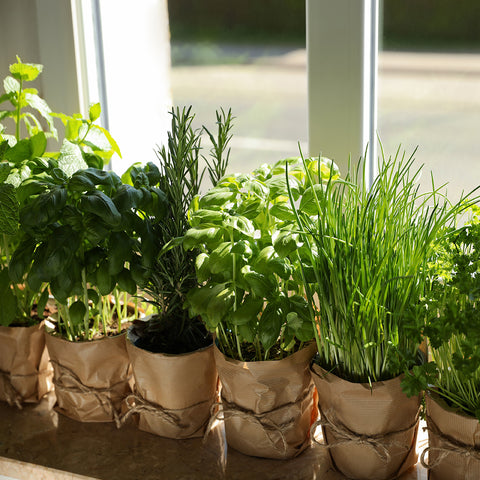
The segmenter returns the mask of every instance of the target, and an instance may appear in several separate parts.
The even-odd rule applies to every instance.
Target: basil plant
[[[69,176],[59,168],[53,168],[51,174],[32,179],[21,187],[21,191],[29,190],[32,197],[28,205],[20,209],[20,223],[23,235],[10,263],[10,275],[14,281],[19,282],[25,278],[28,285],[35,291],[44,286],[42,297],[46,298],[50,291],[58,305],[58,329],[67,340],[89,340],[100,334],[107,334],[112,327],[112,323],[109,295],[113,292],[118,301],[118,290],[136,295],[138,285],[145,284],[151,274],[152,265],[157,253],[155,230],[166,212],[166,199],[162,191],[156,187],[160,176],[158,168],[153,164],[147,164],[133,179],[131,184],[126,184],[113,172],[90,168],[79,170]],[[121,318],[118,318],[117,332],[121,329]]]
[[[185,249],[196,249],[200,252],[196,258],[196,271],[199,287],[191,290],[187,296],[186,305],[191,316],[200,315],[210,331],[215,332],[218,346],[225,355],[244,361],[276,359],[282,358],[300,349],[304,343],[314,339],[313,326],[304,289],[303,274],[308,274],[308,256],[294,226],[294,212],[289,201],[289,190],[295,200],[339,172],[336,165],[328,159],[308,159],[306,166],[311,172],[310,178],[306,175],[305,168],[299,158],[290,158],[271,165],[264,165],[250,174],[240,174],[223,177],[217,185],[193,203],[190,216],[191,229],[185,235],[183,243]],[[311,185],[309,178],[318,184]]]

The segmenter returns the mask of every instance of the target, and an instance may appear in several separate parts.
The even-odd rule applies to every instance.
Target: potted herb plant
[[[365,160],[350,170],[344,180],[329,180],[323,189],[307,189],[295,210],[300,237],[307,244],[314,275],[307,284],[307,295],[312,308],[318,351],[312,369],[319,396],[319,406],[324,438],[334,466],[350,479],[383,479],[398,476],[416,463],[415,446],[420,400],[419,394],[408,398],[401,388],[402,374],[424,360],[420,350],[423,315],[419,303],[426,284],[427,263],[432,253],[435,239],[461,208],[461,204],[452,207],[435,189],[431,193],[421,194],[417,182],[421,169],[415,169],[413,156],[409,158],[400,157],[381,159],[379,172],[369,188],[366,183]]]
[[[148,164],[143,168],[136,185],[124,184],[115,173],[91,167],[70,173],[57,167],[42,175],[34,177],[20,186],[31,193],[29,204],[20,209],[21,241],[13,254],[10,266],[10,276],[17,282],[24,279],[33,290],[37,290],[45,283],[57,303],[58,310],[55,332],[46,336],[46,342],[54,368],[54,380],[59,411],[73,418],[84,421],[119,421],[121,404],[130,390],[130,365],[123,336],[119,335],[125,328],[125,309],[120,308],[120,292],[136,295],[138,285],[142,285],[149,276],[152,262],[155,257],[155,226],[166,212],[166,199],[162,191],[155,186],[160,172],[154,165]],[[85,136],[101,112],[95,104],[90,110],[90,118],[77,124],[77,130]]]
[[[270,165],[264,165],[250,174],[225,176],[195,204],[191,214],[191,228],[185,236],[183,247],[199,249],[196,264],[199,286],[188,293],[187,302],[191,315],[200,315],[208,328],[216,337],[215,358],[222,386],[222,398],[220,410],[214,418],[224,418],[228,444],[245,454],[271,458],[288,458],[298,455],[309,445],[311,424],[316,415],[313,384],[309,370],[309,363],[315,351],[313,327],[309,317],[301,273],[302,265],[308,257],[295,232],[293,211],[288,202],[286,171],[289,166],[290,191],[296,199],[310,186],[320,187],[323,180],[339,173],[331,161],[313,159],[304,167],[312,173],[307,177],[303,164],[295,157]]]
[[[422,454],[421,463],[428,469],[431,480],[479,478],[480,472],[480,332],[478,309],[480,298],[480,224],[478,216],[473,222],[459,229],[453,229],[439,242],[438,249],[431,265],[432,283],[425,296],[427,319],[425,331],[430,343],[432,362],[416,368],[405,379],[406,387],[415,390],[422,389],[426,391],[426,414],[429,444]],[[429,456],[427,465],[425,458],[427,451]]]
[[[35,80],[42,71],[42,65],[23,63],[17,56],[17,62],[10,66],[10,75],[5,78],[3,84],[5,92],[0,98],[1,107],[0,114],[0,202],[1,206],[0,245],[0,289],[2,300],[2,308],[0,312],[0,399],[16,405],[20,408],[23,402],[36,402],[52,388],[51,380],[52,372],[48,362],[43,332],[43,319],[49,312],[46,307],[49,292],[34,291],[24,283],[17,284],[11,281],[8,271],[12,253],[18,244],[20,233],[18,228],[19,214],[19,203],[25,203],[25,199],[18,195],[18,186],[36,170],[42,170],[47,163],[43,158],[48,138],[57,139],[57,133],[48,105],[38,94],[36,89],[27,87],[26,83]]]
[[[132,364],[136,385],[136,393],[129,398],[129,414],[139,413],[139,428],[158,435],[173,438],[186,438],[202,436],[209,420],[212,404],[216,401],[218,378],[214,362],[212,338],[198,315],[189,316],[184,304],[187,293],[198,285],[194,267],[197,251],[186,251],[181,244],[182,238],[189,228],[188,217],[191,204],[196,202],[204,172],[200,166],[201,132],[192,128],[194,117],[190,108],[171,110],[172,122],[167,144],[159,150],[160,174],[158,186],[164,191],[168,202],[168,213],[160,222],[156,241],[161,251],[155,261],[151,276],[144,290],[156,312],[150,318],[135,322],[130,331],[127,346]],[[216,137],[207,130],[213,145],[210,159],[206,159],[210,180],[214,185],[225,172],[229,155],[228,143],[232,124],[231,111],[226,112],[217,112],[218,133]],[[138,174],[136,166],[132,166],[129,172],[130,177],[135,178]]]

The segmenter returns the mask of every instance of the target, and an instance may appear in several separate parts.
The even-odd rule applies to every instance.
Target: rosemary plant
[[[181,244],[181,239],[189,228],[189,209],[199,194],[205,168],[201,169],[201,131],[195,130],[192,125],[194,118],[190,108],[171,110],[172,121],[167,144],[158,151],[157,155],[160,162],[160,178],[159,187],[166,195],[169,206],[169,212],[165,220],[159,224],[158,241],[162,250],[155,264],[152,275],[145,291],[158,312],[151,320],[143,325],[144,329],[136,328],[141,337],[136,341],[136,345],[151,351],[176,354],[192,351],[207,345],[212,341],[199,316],[190,318],[183,306],[187,292],[198,285],[195,270],[195,258],[198,252],[185,250]],[[233,118],[230,109],[226,114],[223,110],[217,113],[217,138],[207,131],[213,145],[206,168],[211,181],[215,184],[224,174],[228,164],[229,152],[228,145]]]
[[[314,270],[314,283],[308,285],[307,291],[315,321],[320,365],[341,377],[353,382],[372,382],[393,378],[419,362],[418,351],[421,338],[423,315],[420,302],[427,279],[427,263],[433,252],[433,242],[463,207],[462,202],[452,206],[434,185],[431,192],[423,194],[419,192],[418,179],[422,170],[414,168],[414,156],[408,157],[397,155],[387,160],[382,153],[378,174],[370,188],[366,186],[365,159],[361,160],[355,169],[350,168],[345,180],[330,181],[324,188],[305,192],[296,211],[298,227],[304,242],[310,244],[311,260]],[[306,193],[309,197],[308,208],[304,208]],[[314,311],[316,297],[318,297],[318,311]]]

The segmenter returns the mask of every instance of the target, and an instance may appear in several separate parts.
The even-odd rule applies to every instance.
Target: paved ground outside
[[[480,135],[480,54],[456,54],[381,52],[379,60],[378,132],[387,155],[394,155],[399,146],[409,154],[418,146],[416,157],[418,165],[424,164],[422,183],[428,186],[432,169],[437,184],[449,182],[448,192],[452,199],[480,184],[480,153],[478,147]],[[216,108],[231,108],[236,118],[231,157],[231,170],[247,172],[261,164],[297,154],[299,141],[306,152],[307,138],[307,92],[306,53],[304,49],[267,49],[217,48],[204,50],[197,65],[189,65],[188,50],[182,64],[172,68],[172,92],[175,105],[192,105],[199,125],[213,126]]]

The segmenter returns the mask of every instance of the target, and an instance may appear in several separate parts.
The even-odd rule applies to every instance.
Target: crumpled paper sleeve
[[[429,473],[429,480],[480,480],[480,424],[477,418],[472,417],[462,414],[450,407],[438,397],[426,394],[427,425],[429,438],[428,463],[431,467]],[[468,448],[475,449],[474,454],[469,453]]]
[[[316,344],[311,344],[305,348],[281,360],[242,362],[226,357],[216,346],[214,351],[216,363],[222,386],[222,407],[218,414],[218,418],[224,418],[226,435],[228,445],[245,454],[259,457],[284,459],[294,457],[303,451],[310,443],[310,428],[317,415],[316,405],[314,401],[315,391],[309,368],[309,364],[316,350]]]
[[[415,447],[418,428],[418,415],[420,404],[420,396],[408,398],[401,390],[401,377],[381,382],[374,382],[371,389],[370,384],[353,383],[342,379],[314,364],[312,366],[314,381],[318,392],[323,434],[333,463],[337,469],[349,478],[365,480],[384,480],[398,477],[418,462]],[[329,426],[330,421],[334,426]]]
[[[176,439],[202,437],[209,420],[211,407],[216,402],[217,396],[218,377],[213,354],[213,345],[190,353],[176,355],[153,353],[135,346],[127,338],[127,349],[132,365],[135,382],[135,394],[134,398],[137,405],[132,409],[139,408],[139,429],[161,436]]]
[[[71,342],[56,336],[45,334],[46,343],[54,369],[54,380],[57,399],[57,411],[75,420],[86,422],[105,422],[114,421],[119,416],[124,399],[131,391],[130,379],[132,374],[125,343],[125,334],[91,341]]]
[[[13,327],[0,327],[0,400],[19,405],[24,402],[37,402],[48,392],[53,388],[52,379],[53,371],[49,363],[48,353],[45,348],[44,329],[44,322],[28,327],[17,326]]]

